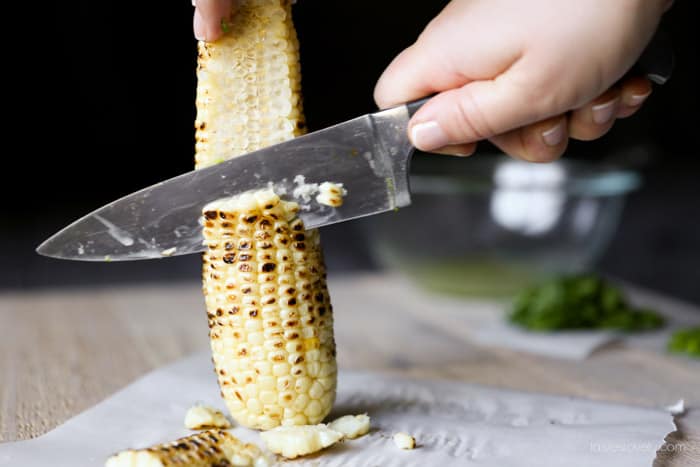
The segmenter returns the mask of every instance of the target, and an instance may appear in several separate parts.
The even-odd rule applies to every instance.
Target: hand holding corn
[[[453,0],[426,28],[416,41],[391,63],[377,83],[374,97],[380,107],[388,107],[437,93],[412,119],[408,134],[416,147],[423,150],[458,155],[470,155],[478,141],[488,139],[511,156],[534,161],[552,161],[566,150],[569,139],[590,140],[600,138],[612,128],[616,119],[632,116],[653,90],[647,78],[633,77],[618,82],[636,61],[655,31],[663,13],[672,3],[668,0],[587,1],[573,0]],[[216,41],[221,34],[221,25],[231,0],[196,0],[195,34],[204,41]]]

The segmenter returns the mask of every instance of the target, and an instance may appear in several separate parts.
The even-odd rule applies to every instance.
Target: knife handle
[[[409,114],[409,118],[413,116],[420,108],[437,94],[437,93],[428,96],[405,104]]]
[[[636,63],[626,76],[642,75],[646,77],[651,81],[659,85],[665,84],[671,76],[674,66],[674,55],[669,38],[663,31],[658,30]],[[407,108],[410,118],[427,102],[438,93],[425,97],[405,104]]]

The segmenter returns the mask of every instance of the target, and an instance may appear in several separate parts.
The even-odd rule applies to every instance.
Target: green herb
[[[653,330],[662,327],[665,320],[654,311],[634,308],[627,303],[621,291],[601,278],[593,275],[582,275],[556,278],[523,290],[516,297],[509,319],[513,323],[524,328],[535,331],[598,329],[611,329],[630,332]]]
[[[231,23],[226,20],[228,19],[224,18],[221,18],[221,23],[220,21],[221,27],[221,29],[225,35],[226,34],[229,33],[231,29]]]
[[[668,349],[670,352],[684,354],[697,358],[700,358],[700,327],[691,328],[677,331],[672,335],[668,343]]]

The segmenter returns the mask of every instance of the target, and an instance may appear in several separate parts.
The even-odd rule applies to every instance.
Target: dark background
[[[29,71],[15,76],[20,82],[6,88],[8,99],[21,107],[4,130],[7,142],[6,165],[0,226],[0,287],[4,289],[191,278],[198,277],[199,259],[196,255],[159,261],[101,264],[65,262],[40,257],[32,251],[38,243],[75,218],[115,198],[165,178],[190,170],[193,164],[195,69],[195,43],[191,31],[192,8],[187,0],[173,2],[73,1],[28,13],[28,17],[37,19],[12,42],[12,52],[7,58],[7,69]],[[644,188],[631,195],[619,231],[599,267],[602,271],[700,304],[700,165],[697,147],[697,16],[691,0],[679,0],[664,20],[664,27],[674,43],[678,63],[672,81],[657,90],[638,116],[618,123],[612,133],[596,143],[574,144],[567,157],[601,160],[626,154],[643,170]],[[301,43],[305,106],[309,126],[312,130],[376,109],[371,96],[374,83],[390,60],[411,41],[446,2],[408,2],[396,0],[342,2],[302,0],[295,8],[295,19]],[[333,270],[352,270],[373,268],[360,224],[346,223],[324,229],[327,261]]]

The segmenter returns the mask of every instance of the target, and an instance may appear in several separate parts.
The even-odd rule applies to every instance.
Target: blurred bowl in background
[[[502,155],[493,156],[479,155],[467,160],[429,155],[415,155],[411,178],[412,205],[399,211],[372,217],[365,224],[373,256],[381,267],[402,272],[429,290],[452,294],[488,297],[509,297],[523,287],[555,274],[584,272],[594,266],[608,245],[619,223],[626,195],[640,185],[640,175],[633,170],[613,168],[578,160],[539,164],[518,161]]]

